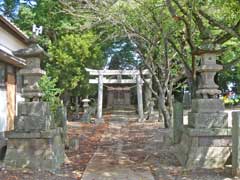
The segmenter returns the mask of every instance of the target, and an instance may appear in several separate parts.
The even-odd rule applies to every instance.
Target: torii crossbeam
[[[142,86],[144,82],[141,77],[141,75],[148,75],[151,73],[147,70],[143,70],[140,74],[140,70],[97,70],[86,68],[86,71],[92,76],[98,76],[97,78],[93,79],[89,79],[89,83],[94,84],[98,84],[98,98],[97,117],[98,123],[104,122],[103,121],[102,113],[103,95],[103,84],[137,84],[137,90],[138,108],[139,120],[140,122],[144,120],[143,104],[142,87]],[[103,76],[117,76],[117,78],[115,79],[108,79]],[[121,76],[129,76],[133,78],[131,78],[125,79]],[[151,81],[151,79],[147,79],[146,81]]]

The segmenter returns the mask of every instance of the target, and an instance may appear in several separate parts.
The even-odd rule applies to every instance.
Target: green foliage
[[[56,84],[57,80],[55,79],[51,79],[46,75],[45,75],[40,79],[39,84],[39,86],[41,89],[43,93],[43,100],[47,102],[49,102],[52,112],[56,112],[57,108],[61,105],[60,96],[61,92],[62,94],[62,89],[56,87]]]
[[[101,68],[104,63],[104,54],[102,50],[102,46],[94,30],[87,32],[79,32],[80,26],[84,20],[83,18],[75,18],[70,15],[65,13],[58,1],[46,0],[37,1],[37,4],[33,6],[29,6],[28,4],[21,4],[19,14],[15,21],[17,25],[31,36],[31,29],[33,24],[39,25],[43,26],[43,35],[38,37],[38,41],[43,48],[50,54],[50,58],[43,63],[44,70],[45,69],[50,77],[55,81],[57,87],[63,90],[62,93],[66,91],[71,92],[69,94],[85,96],[95,92],[93,87],[89,86],[87,73],[85,71],[85,67],[94,68]]]
[[[88,95],[93,91],[89,85],[88,80],[88,74],[85,70],[86,67],[91,68],[101,68],[103,64],[103,60],[104,56],[100,46],[98,42],[98,38],[93,32],[89,32],[81,35],[77,34],[70,34],[62,36],[56,43],[49,46],[49,53],[51,57],[47,63],[46,68],[51,77],[57,77],[57,83],[58,87],[68,91],[74,90],[75,95]]]

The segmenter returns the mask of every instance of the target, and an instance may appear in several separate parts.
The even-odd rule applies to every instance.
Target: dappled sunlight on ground
[[[0,180],[74,180],[81,179],[83,173],[88,163],[97,149],[100,140],[103,133],[107,128],[107,123],[100,125],[86,123],[74,122],[68,122],[68,138],[70,142],[72,138],[78,139],[78,143],[77,148],[73,149],[67,148],[66,151],[67,158],[61,168],[57,170],[52,172],[37,170],[34,171],[26,169],[14,169],[1,165],[0,174]]]
[[[105,118],[105,123],[100,125],[76,122],[68,122],[68,145],[66,151],[67,158],[61,168],[52,172],[38,170],[34,171],[23,169],[13,169],[7,168],[2,165],[0,167],[0,180],[81,180],[140,180],[192,180],[240,180],[240,178],[231,178],[231,168],[208,170],[204,169],[188,170],[184,169],[179,163],[174,155],[174,146],[172,146],[168,137],[169,133],[169,129],[163,129],[161,123],[155,122],[150,122],[138,123],[137,118],[133,116],[128,121],[125,117],[114,116],[112,121],[110,120],[111,116],[107,115]]]

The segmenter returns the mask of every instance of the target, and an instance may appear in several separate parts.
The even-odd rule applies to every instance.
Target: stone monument
[[[230,154],[231,138],[231,130],[228,126],[227,117],[227,113],[224,112],[224,103],[217,97],[221,92],[218,88],[214,81],[215,74],[222,69],[222,66],[215,63],[219,52],[218,51],[202,50],[195,54],[201,56],[201,64],[198,70],[200,76],[198,84],[198,89],[196,92],[197,98],[192,100],[192,109],[189,115],[189,123],[187,127],[183,128],[183,130],[180,144],[177,147],[177,156],[181,163],[188,168],[196,168],[200,167],[205,168],[218,168],[223,167],[228,158]]]
[[[89,102],[92,100],[88,99],[84,99],[82,100],[83,104],[83,110],[84,110],[83,114],[81,118],[81,121],[86,122],[90,121],[91,118],[89,110]]]
[[[18,103],[18,115],[15,119],[15,129],[7,134],[7,138],[8,138],[6,155],[4,161],[5,164],[13,167],[37,169],[57,169],[64,161],[64,138],[63,127],[57,127],[52,114],[48,103],[41,101],[42,93],[38,85],[38,81],[45,72],[40,68],[40,64],[45,54],[43,49],[39,46],[33,43],[29,48],[14,52],[15,55],[26,59],[27,66],[19,72],[24,76],[24,82],[23,95],[25,102]]]

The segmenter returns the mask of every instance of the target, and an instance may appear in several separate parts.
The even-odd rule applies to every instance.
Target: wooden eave
[[[0,49],[0,61],[2,61],[6,63],[10,64],[16,67],[22,68],[22,67],[26,66],[26,61],[23,59],[10,54],[5,52],[6,51],[4,51]]]

